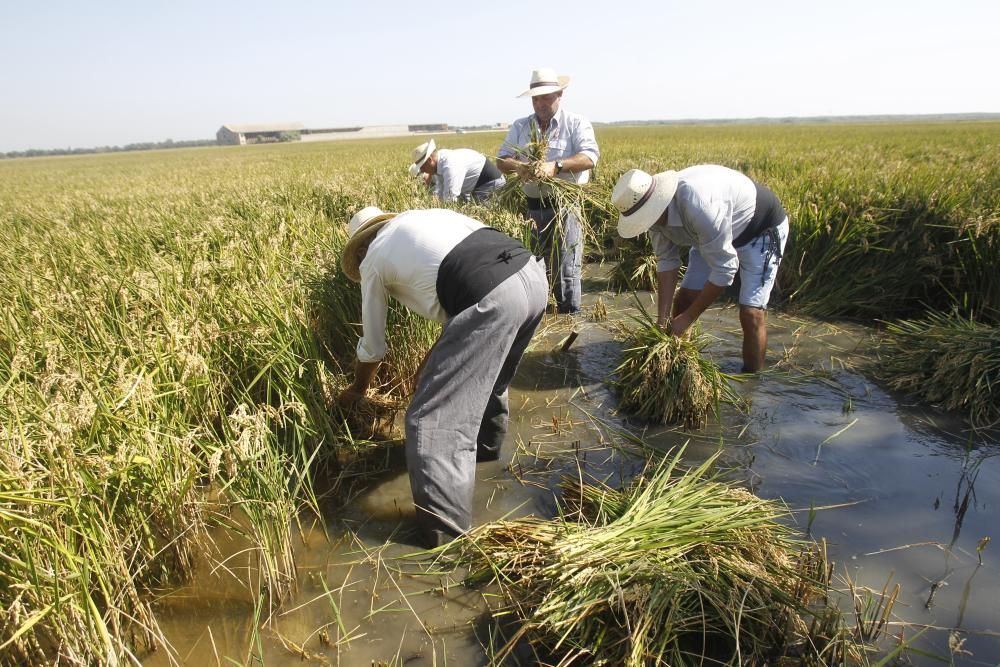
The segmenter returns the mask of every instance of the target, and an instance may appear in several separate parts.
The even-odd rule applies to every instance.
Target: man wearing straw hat
[[[482,154],[471,149],[438,149],[433,139],[414,148],[412,153],[413,161],[410,170],[411,175],[425,175],[429,179],[436,176],[435,196],[442,201],[447,202],[456,200],[484,202],[490,194],[504,184],[504,177],[493,163]]]
[[[582,184],[589,182],[590,172],[599,159],[599,150],[591,123],[584,117],[561,108],[562,95],[569,82],[569,76],[557,76],[552,68],[543,68],[532,71],[529,86],[519,97],[531,96],[534,113],[513,123],[498,154],[497,167],[505,174],[517,173],[525,182],[523,187],[527,200],[527,214],[534,224],[533,236],[547,262],[558,312],[573,313],[580,310],[583,243],[578,215],[575,211],[557,212],[546,188],[537,182],[538,177],[556,177]],[[524,150],[531,141],[533,126],[548,144],[544,162],[533,173]],[[556,220],[559,213],[564,215],[563,221]],[[561,238],[556,238],[561,223]]]
[[[413,210],[395,214],[367,206],[351,218],[342,259],[344,274],[361,285],[363,334],[357,345],[357,367],[354,382],[340,395],[340,403],[351,406],[365,394],[386,351],[387,296],[391,296],[415,313],[443,323],[442,333],[425,360],[406,417],[406,456],[419,528],[427,544],[439,545],[470,529],[476,460],[497,460],[508,423],[507,390],[523,353],[541,319],[547,299],[547,284],[543,266],[521,243],[456,211],[441,209]]]
[[[634,168],[621,176],[612,193],[613,203],[620,212],[618,230],[621,237],[632,238],[648,230],[657,259],[658,295],[658,324],[665,327],[669,320],[673,335],[682,335],[733,281],[738,270],[740,274],[739,312],[743,338],[742,352],[744,372],[755,372],[764,366],[767,341],[766,310],[789,231],[788,217],[773,192],[737,171],[719,165],[697,165],[678,171],[666,171],[652,176]],[[691,246],[687,269],[675,298],[674,293],[681,262],[678,246]]]

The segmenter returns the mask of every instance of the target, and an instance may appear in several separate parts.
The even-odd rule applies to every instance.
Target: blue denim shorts
[[[739,300],[740,305],[762,309],[766,309],[785,247],[789,231],[789,223],[787,218],[774,228],[781,248],[775,248],[770,231],[761,234],[742,247],[737,249],[741,285]],[[710,274],[710,268],[695,247],[691,247],[689,254],[688,265],[681,284],[682,288],[698,291],[702,289]]]

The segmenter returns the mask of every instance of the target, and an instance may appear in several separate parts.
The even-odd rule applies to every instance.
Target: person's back
[[[702,200],[709,203],[723,204],[730,208],[732,220],[740,221],[753,215],[756,193],[756,189],[753,181],[743,173],[724,166],[712,164],[702,164],[685,168],[677,172],[679,202],[688,200],[684,190],[691,190]]]
[[[381,285],[390,295],[421,316],[443,323],[448,316],[437,300],[428,299],[426,295],[435,293],[439,267],[442,261],[454,247],[476,230],[485,228],[484,224],[458,212],[446,209],[422,209],[400,213],[380,231],[368,248],[367,254],[361,265],[361,276],[376,274]]]

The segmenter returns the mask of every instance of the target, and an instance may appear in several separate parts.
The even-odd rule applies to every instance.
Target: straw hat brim
[[[630,215],[620,215],[617,227],[619,235],[624,238],[633,238],[646,231],[659,219],[673,198],[678,186],[677,171],[669,170],[652,176],[654,190],[647,201],[636,211]]]
[[[538,96],[560,91],[566,88],[570,81],[570,77],[565,75],[561,75],[557,77],[558,81],[558,85],[541,86],[534,88],[529,88],[516,97],[519,97],[517,98]]]
[[[427,142],[427,149],[422,158],[415,162],[414,163],[419,171],[436,149],[436,145],[433,139],[432,139]]]
[[[341,261],[342,270],[353,282],[360,282],[360,266],[361,260],[358,256],[358,248],[398,214],[394,213],[384,213],[369,220],[356,231],[347,242],[344,248]]]

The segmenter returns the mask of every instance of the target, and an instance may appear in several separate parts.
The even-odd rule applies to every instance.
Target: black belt
[[[487,158],[473,189],[479,188],[481,186],[498,179],[501,177],[501,173],[497,167]]]
[[[527,201],[527,208],[529,211],[548,210],[555,210],[554,200],[550,199],[542,198],[526,197]]]
[[[767,231],[779,225],[787,216],[775,194],[763,185],[754,182],[756,193],[755,209],[751,220],[741,234],[733,240],[733,248],[740,248]]]

